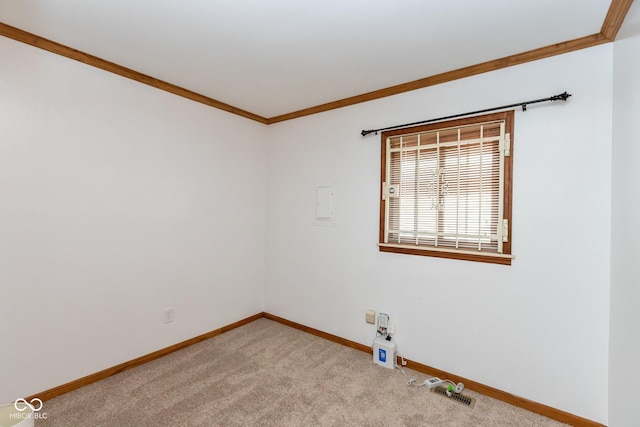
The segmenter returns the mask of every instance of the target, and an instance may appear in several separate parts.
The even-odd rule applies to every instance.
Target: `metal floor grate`
[[[476,399],[462,394],[451,393],[451,396],[447,395],[447,387],[438,386],[430,390],[433,392],[439,394],[448,399],[455,401],[464,405],[468,407],[474,407]]]

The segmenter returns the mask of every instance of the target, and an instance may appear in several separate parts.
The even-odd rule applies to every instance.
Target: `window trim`
[[[513,224],[512,211],[513,170],[514,110],[500,112],[411,127],[386,131],[381,134],[380,212],[379,233],[379,241],[378,245],[381,252],[388,252],[481,262],[506,265],[510,265],[513,258],[512,251],[512,243],[513,237],[512,228]],[[503,218],[508,220],[507,234],[508,241],[502,243],[502,253],[474,251],[465,249],[456,249],[384,243],[386,214],[383,185],[386,180],[387,138],[401,135],[432,131],[448,128],[452,128],[492,121],[505,121],[505,132],[510,135],[509,155],[504,157],[504,182],[502,203],[503,207]]]

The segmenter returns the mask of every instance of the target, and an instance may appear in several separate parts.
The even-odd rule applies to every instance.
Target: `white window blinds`
[[[391,136],[386,138],[386,156],[383,187],[384,209],[384,235],[381,245],[394,245],[458,251],[488,252],[498,254],[503,253],[503,242],[507,240],[508,224],[504,218],[505,156],[509,156],[510,136],[506,131],[504,119]]]

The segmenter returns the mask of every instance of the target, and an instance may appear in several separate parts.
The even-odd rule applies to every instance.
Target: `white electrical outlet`
[[[380,313],[378,314],[377,323],[377,332],[384,337],[386,337],[388,332],[388,329],[389,315],[385,313]]]
[[[366,322],[370,324],[374,324],[375,322],[375,311],[373,310],[367,310],[366,313]]]
[[[170,308],[165,308],[164,311],[164,323],[169,323],[173,322],[174,318],[174,310],[171,306]]]

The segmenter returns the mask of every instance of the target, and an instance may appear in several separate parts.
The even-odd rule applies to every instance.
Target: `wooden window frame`
[[[424,125],[387,131],[381,134],[381,161],[380,202],[379,247],[380,252],[387,252],[454,259],[507,265],[511,265],[512,259],[513,222],[512,213],[513,165],[514,117],[514,110],[507,111]],[[508,148],[509,154],[504,156],[503,168],[503,196],[502,205],[503,213],[502,218],[507,220],[507,231],[508,240],[502,243],[502,253],[483,251],[474,252],[467,249],[463,250],[452,248],[443,249],[426,245],[396,245],[385,243],[385,223],[386,207],[384,197],[384,183],[386,182],[387,138],[402,135],[433,131],[442,129],[466,126],[491,121],[505,121],[505,134],[509,134],[510,143]]]

